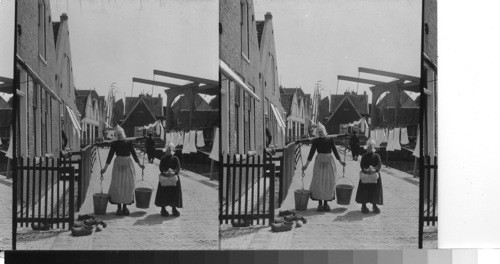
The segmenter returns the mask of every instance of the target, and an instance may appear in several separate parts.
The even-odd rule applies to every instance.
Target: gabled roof
[[[258,38],[258,43],[260,49],[261,46],[261,41],[264,27],[265,23],[265,21],[256,21],[257,34]]]
[[[80,113],[82,117],[85,116],[85,111],[86,107],[87,99],[88,96],[78,96],[77,94],[76,99],[76,104],[77,108]]]
[[[406,92],[402,91],[400,94],[399,102],[400,102],[402,108],[419,108],[419,104],[410,97]],[[377,107],[388,107],[393,108],[395,107],[394,102],[393,95],[394,94],[388,93],[385,97],[381,99],[377,105]]]
[[[153,97],[149,95],[141,95],[138,97],[126,97],[125,100],[125,116],[128,116],[132,110],[137,104],[140,100],[144,101],[147,106],[155,117],[159,117],[163,116],[162,108],[163,104],[163,99],[160,97]]]
[[[0,96],[0,109],[12,109],[12,106],[6,101],[4,100],[6,99],[2,99],[4,98]]]
[[[220,107],[220,96],[217,96],[213,98],[209,103],[210,106],[214,109],[219,109]]]
[[[336,110],[346,96],[347,97],[348,97],[350,101],[351,101],[355,108],[361,115],[368,114],[369,114],[368,103],[368,96],[365,94],[358,95],[358,94],[346,92],[346,93],[339,95],[332,95],[331,98],[331,111],[334,112],[335,108]]]
[[[59,31],[60,23],[62,22],[53,22],[52,25],[53,25],[54,39],[54,43],[56,46]]]
[[[212,108],[199,94],[195,94],[195,109],[198,111],[203,111],[212,110]],[[172,106],[172,109],[181,110],[189,110],[190,108],[190,103],[187,96],[183,96],[177,100]]]
[[[95,90],[76,90],[76,96],[86,96],[90,94],[92,97],[92,99],[96,99],[96,101],[100,97]]]

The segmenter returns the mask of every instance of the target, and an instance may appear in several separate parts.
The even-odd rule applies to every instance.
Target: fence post
[[[70,178],[69,195],[69,229],[73,227],[74,225],[74,204],[75,206],[74,197],[75,177],[75,172],[74,167],[69,167]]]
[[[269,225],[271,225],[271,223],[274,223],[275,207],[275,166],[272,162],[270,163],[271,167],[270,174],[271,172],[270,179],[270,184],[269,191],[270,189],[269,208],[269,212],[270,216],[269,221]]]

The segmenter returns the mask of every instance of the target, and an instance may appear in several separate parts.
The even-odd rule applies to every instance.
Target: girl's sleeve
[[[381,168],[381,158],[379,154],[377,154],[375,155],[376,159],[376,164],[375,168],[378,172]]]
[[[131,155],[132,155],[134,160],[138,163],[140,163],[139,159],[138,158],[134,148],[132,142],[129,142],[129,146]]]
[[[337,159],[337,160],[341,161],[339,154],[334,143],[333,139],[331,139],[331,148],[334,154]]]
[[[116,151],[116,144],[114,144],[114,141],[111,145],[106,162],[108,164],[110,164],[114,155]]]
[[[167,169],[165,168],[166,166],[165,158],[162,158],[160,161],[159,169],[161,173],[162,172],[166,170],[168,170],[168,167]]]
[[[316,146],[317,142],[316,144],[317,141],[313,141],[311,147],[307,160],[308,158],[308,161],[311,161],[313,157],[317,147]]]
[[[179,157],[173,156],[172,157],[172,161],[174,166],[175,166],[173,170],[177,173],[175,174],[179,174],[180,170],[180,162],[178,158]]]

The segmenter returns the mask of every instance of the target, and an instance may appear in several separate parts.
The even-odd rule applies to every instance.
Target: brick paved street
[[[418,248],[418,180],[414,180],[411,175],[389,168],[383,167],[381,171],[384,195],[384,205],[380,207],[382,214],[361,214],[360,205],[354,201],[358,183],[359,161],[353,161],[349,151],[346,158],[347,163],[345,176],[355,184],[350,205],[345,206],[339,205],[334,201],[329,203],[333,211],[328,212],[316,212],[317,202],[309,200],[307,211],[297,211],[307,219],[307,223],[299,228],[295,227],[290,232],[273,233],[269,227],[255,226],[247,228],[234,228],[229,225],[222,225],[221,230],[221,249],[228,249],[365,249],[391,249]],[[289,193],[282,205],[281,210],[289,209],[295,209],[293,190],[300,189],[302,185],[300,178],[300,162],[299,162]],[[307,190],[312,178],[313,161],[307,169],[304,183]],[[302,146],[302,155],[305,161],[310,148],[309,146]],[[338,172],[342,177],[342,167],[337,163]]]
[[[181,217],[162,217],[159,213],[161,208],[154,206],[154,199],[156,192],[159,160],[155,160],[154,164],[147,163],[144,172],[144,180],[152,184],[154,188],[149,209],[137,209],[134,204],[129,207],[131,214],[127,216],[115,216],[116,206],[108,204],[106,215],[97,216],[109,225],[100,232],[94,232],[91,236],[77,237],[72,237],[69,231],[61,231],[57,230],[41,232],[35,232],[27,229],[21,230],[18,240],[18,249],[86,250],[153,250],[218,249],[219,226],[217,217],[218,213],[218,185],[216,181],[211,181],[207,178],[183,169],[180,174],[182,186],[184,208],[180,209]],[[93,194],[100,191],[99,170],[99,162],[96,161],[86,198],[79,214],[93,214]],[[112,164],[111,164],[104,176],[103,186],[104,192],[108,190],[111,178]],[[100,149],[100,156],[103,166],[108,153],[108,149]],[[136,167],[137,180],[141,180],[141,170]],[[143,157],[139,155],[141,162]]]
[[[12,249],[12,203],[12,179],[7,179],[4,175],[0,175],[0,250],[8,250]]]

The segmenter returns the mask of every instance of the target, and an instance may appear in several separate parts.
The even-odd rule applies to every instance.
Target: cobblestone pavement
[[[354,188],[351,199],[350,205],[338,205],[335,200],[329,203],[332,209],[330,212],[316,212],[317,202],[309,200],[307,211],[297,211],[307,219],[307,223],[299,228],[295,226],[290,232],[273,233],[268,226],[254,226],[246,228],[234,228],[229,225],[221,225],[221,249],[228,249],[382,249],[418,248],[418,180],[413,179],[413,176],[390,168],[383,167],[381,171],[384,196],[384,205],[380,206],[381,214],[363,214],[360,210],[360,205],[355,202],[355,198],[359,177],[359,161],[353,161],[349,151],[346,160],[345,177],[354,183]],[[293,191],[302,188],[300,162],[299,162],[289,193],[279,210],[294,210],[295,204]],[[304,182],[307,190],[312,178],[313,160],[306,171]],[[302,153],[305,162],[310,146],[302,146]],[[342,178],[342,166],[337,163],[338,175]]]
[[[12,179],[7,179],[4,175],[0,175],[0,250],[8,250],[12,249]]]
[[[218,249],[219,226],[218,221],[218,185],[216,181],[211,181],[207,178],[186,170],[181,171],[180,176],[182,184],[183,202],[184,208],[179,209],[181,217],[161,217],[160,208],[153,205],[157,187],[159,168],[159,160],[155,160],[154,164],[149,164],[146,159],[144,174],[144,180],[154,185],[149,209],[137,209],[134,204],[128,207],[131,213],[129,216],[115,216],[116,206],[108,204],[106,215],[98,215],[108,226],[99,232],[94,232],[90,236],[78,237],[71,236],[70,232],[65,230],[56,230],[41,232],[22,230],[18,242],[18,249],[84,250],[171,250]],[[99,162],[96,160],[85,201],[79,214],[93,214],[93,194],[100,192],[100,174]],[[104,175],[103,190],[107,192],[111,179],[112,163]],[[100,156],[103,166],[108,153],[108,149],[100,149]],[[141,169],[136,166],[136,181],[141,179]],[[141,162],[143,156],[139,155]],[[170,212],[172,208],[166,207]]]

